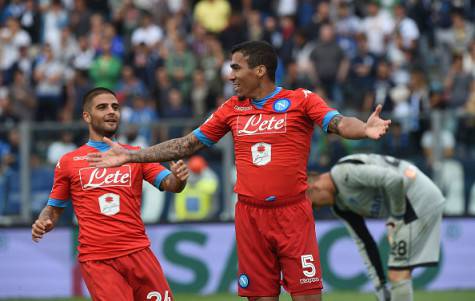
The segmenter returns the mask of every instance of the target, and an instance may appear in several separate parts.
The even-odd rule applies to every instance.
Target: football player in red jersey
[[[90,90],[85,96],[83,103],[83,117],[89,128],[89,142],[62,157],[56,165],[54,183],[47,205],[32,226],[32,239],[37,242],[54,227],[67,204],[71,201],[79,223],[79,235],[78,258],[82,274],[93,300],[138,300],[142,301],[155,297],[160,300],[172,301],[173,297],[159,262],[149,248],[150,244],[140,213],[143,179],[162,190],[179,193],[185,187],[188,176],[188,169],[182,160],[171,164],[171,171],[158,163],[130,163],[111,168],[90,167],[85,157],[88,153],[107,151],[110,147],[102,141],[103,137],[113,138],[119,126],[120,116],[120,106],[113,91],[101,87]],[[122,144],[125,149],[136,150],[140,148]]]
[[[306,173],[311,137],[315,122],[324,130],[351,139],[378,139],[387,132],[390,122],[379,117],[381,106],[377,107],[365,123],[354,117],[345,117],[330,107],[317,95],[305,89],[288,90],[275,85],[275,73],[277,66],[277,54],[270,44],[257,40],[236,45],[232,50],[230,79],[237,94],[229,99],[209,117],[207,121],[191,133],[183,137],[167,141],[142,150],[128,150],[105,138],[111,148],[108,152],[87,154],[91,166],[100,167],[118,166],[128,162],[160,162],[186,157],[207,146],[211,146],[231,130],[233,135],[237,176],[235,192],[239,195],[235,210],[235,222],[239,271],[238,294],[254,301],[273,301],[279,299],[281,282],[294,301],[308,301],[321,300],[322,278],[314,221],[311,205],[305,194],[307,188]]]

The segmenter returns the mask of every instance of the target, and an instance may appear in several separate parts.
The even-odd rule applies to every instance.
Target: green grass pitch
[[[416,291],[414,300],[419,301],[475,301],[475,291],[433,291],[429,292],[425,291]],[[333,292],[329,293],[325,293],[323,299],[325,301],[345,301],[349,300],[354,301],[372,301],[376,300],[373,294],[366,294],[354,292]],[[202,296],[187,294],[176,294],[174,298],[178,301],[242,301],[247,299],[237,297],[237,296],[229,294],[225,294]],[[67,299],[2,299],[5,301],[71,301],[86,301],[89,299],[77,298],[69,298]],[[292,299],[287,295],[282,295],[280,299],[282,301],[289,301]]]

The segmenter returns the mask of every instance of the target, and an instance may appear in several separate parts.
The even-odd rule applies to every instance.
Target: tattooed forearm
[[[130,162],[163,162],[180,159],[189,156],[199,150],[205,147],[196,137],[194,134],[191,133],[183,137],[169,140],[153,146],[134,152],[130,152]]]
[[[336,115],[336,116],[332,118],[328,127],[328,131],[331,133],[339,134],[339,131],[338,126],[343,117],[342,115]]]

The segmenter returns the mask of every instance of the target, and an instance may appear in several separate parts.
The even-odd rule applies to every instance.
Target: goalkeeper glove
[[[376,295],[377,301],[390,301],[391,299],[391,297],[389,289],[384,284],[377,288],[376,289],[375,293]]]
[[[394,241],[394,238],[397,233],[400,229],[404,223],[403,219],[397,219],[393,217],[389,217],[386,222],[386,226],[388,239],[390,246],[392,246]]]

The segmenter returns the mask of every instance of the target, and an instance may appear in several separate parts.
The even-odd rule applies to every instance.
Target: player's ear
[[[84,110],[82,116],[84,121],[89,124],[91,121],[91,117],[89,112],[85,111]]]
[[[256,74],[259,78],[263,78],[267,72],[267,68],[263,65],[260,65],[256,67]]]

